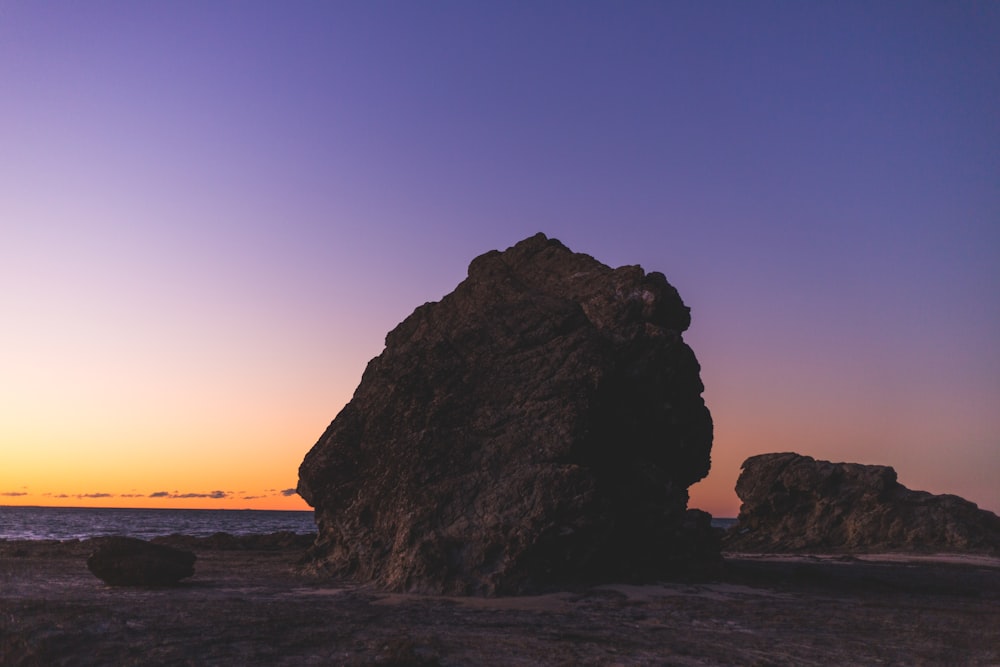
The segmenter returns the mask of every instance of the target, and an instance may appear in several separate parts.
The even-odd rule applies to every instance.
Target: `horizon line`
[[[0,509],[9,508],[54,509],[87,509],[134,510],[175,511],[179,510],[186,511],[231,511],[235,512],[248,511],[302,512],[314,512],[313,508],[303,510],[293,509],[266,509],[250,507],[238,508],[206,507],[146,507],[124,506],[78,505],[68,505],[8,504],[0,503]]]

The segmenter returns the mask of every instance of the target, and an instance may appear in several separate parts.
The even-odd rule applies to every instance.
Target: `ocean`
[[[0,539],[39,540],[47,539],[60,540],[82,539],[107,535],[124,535],[145,539],[177,533],[199,537],[208,536],[220,532],[236,535],[261,534],[289,531],[299,534],[316,533],[312,511],[218,510],[163,509],[128,509],[0,506]]]
[[[712,516],[711,525],[715,528],[720,528],[724,530],[727,530],[737,523],[737,518],[721,518]]]
[[[285,531],[301,534],[316,533],[312,511],[139,509],[0,506],[0,539],[37,540],[49,539],[56,540],[83,539],[107,535],[124,535],[145,539],[177,533],[197,537],[205,537],[221,532],[237,535],[264,534]],[[733,518],[712,518],[712,526],[727,529],[737,521]]]

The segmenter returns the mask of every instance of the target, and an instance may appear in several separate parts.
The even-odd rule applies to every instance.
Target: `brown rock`
[[[688,486],[708,474],[712,421],[703,401],[699,365],[681,335],[690,322],[689,310],[663,275],[632,266],[612,269],[539,234],[505,251],[485,253],[470,264],[468,278],[439,302],[424,304],[387,335],[384,353],[370,362],[353,397],[306,456],[300,468],[299,493],[315,508],[319,534],[315,551],[316,566],[396,590],[467,594],[515,593],[580,580],[660,577],[692,559],[691,528],[702,523],[685,516]]]
[[[87,560],[87,567],[96,576],[111,585],[126,586],[167,586],[172,585],[194,574],[195,554],[187,551],[160,544],[155,544],[134,538],[116,536],[104,538],[95,538],[97,546]]]
[[[896,473],[892,467],[821,461],[794,453],[776,453],[750,457],[744,463],[735,489],[742,502],[737,524],[725,535],[726,550],[756,552],[809,552],[946,551],[1000,553],[1000,517],[954,495],[937,495],[908,489],[897,482]]]

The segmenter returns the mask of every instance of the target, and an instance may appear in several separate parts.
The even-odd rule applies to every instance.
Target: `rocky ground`
[[[186,539],[179,545],[197,552],[196,574],[175,587],[156,589],[111,588],[87,571],[88,542],[0,542],[0,665],[858,665],[1000,665],[1000,560],[986,557],[912,557],[728,556],[725,569],[714,580],[639,585],[608,585],[531,597],[457,598],[386,594],[350,583],[317,580],[300,572],[301,544],[265,549],[266,544],[233,540],[212,542]]]

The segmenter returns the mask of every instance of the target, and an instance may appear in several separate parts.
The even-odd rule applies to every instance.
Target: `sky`
[[[828,460],[892,465],[909,488],[959,495],[1000,513],[1000,101],[1000,4],[991,2],[402,2],[0,1],[0,504],[308,509],[293,491],[302,458],[353,393],[367,361],[381,352],[385,334],[423,302],[439,300],[461,281],[472,258],[542,232],[611,266],[635,264],[664,273],[693,311],[686,339],[698,357],[715,426],[711,475],[691,489],[691,505],[724,517],[739,512],[733,487],[746,456],[789,450]]]

